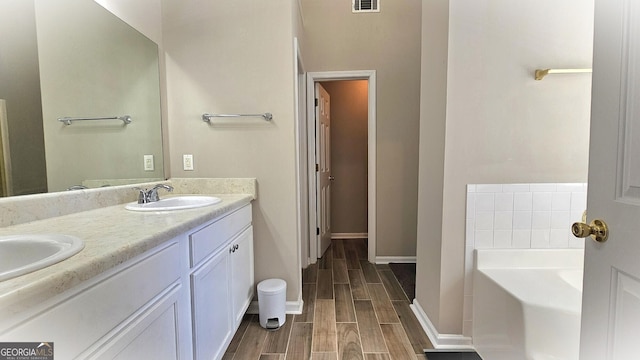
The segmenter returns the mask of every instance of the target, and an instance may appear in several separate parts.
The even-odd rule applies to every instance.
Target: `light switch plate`
[[[193,171],[194,169],[193,159],[193,155],[191,154],[184,154],[183,157],[183,170],[188,171]]]
[[[147,171],[154,171],[154,159],[153,155],[143,155],[144,166],[144,170]]]

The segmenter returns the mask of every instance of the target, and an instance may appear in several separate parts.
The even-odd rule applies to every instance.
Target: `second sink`
[[[164,198],[158,201],[141,204],[135,203],[130,203],[125,206],[125,209],[133,211],[161,211],[180,210],[189,209],[213,205],[221,202],[221,198],[210,196],[199,196],[187,195],[185,196],[179,196],[167,198]]]

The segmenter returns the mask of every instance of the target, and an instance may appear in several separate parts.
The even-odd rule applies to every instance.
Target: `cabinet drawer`
[[[190,255],[191,267],[194,267],[206,257],[214,252],[228,241],[237,233],[246,227],[251,224],[252,218],[251,206],[248,205],[241,208],[236,211],[190,235]]]

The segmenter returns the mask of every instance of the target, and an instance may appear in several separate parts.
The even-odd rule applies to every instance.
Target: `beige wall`
[[[377,92],[377,172],[376,177],[377,185],[377,256],[415,256],[416,250],[418,156],[418,138],[420,110],[420,48],[421,26],[421,0],[397,0],[385,2],[380,13],[352,14],[350,8],[352,2],[337,0],[302,0],[306,34],[305,59],[308,71],[376,70]]]
[[[322,82],[323,86],[330,95],[331,105],[331,172],[335,179],[331,184],[331,233],[367,233],[367,189],[368,99],[368,80],[355,80],[353,81],[338,81]]]
[[[299,300],[301,282],[296,220],[296,193],[294,111],[294,78],[293,25],[295,13],[292,0],[274,0],[266,2],[242,0],[197,1],[163,0],[163,38],[166,57],[169,121],[168,126],[172,177],[256,177],[258,182],[258,199],[253,204],[253,214],[256,282],[272,277],[283,278],[287,283],[287,301]],[[235,119],[236,126],[209,125],[200,119],[204,112],[215,113],[255,113],[272,112],[273,122],[249,118]],[[182,171],[182,154],[193,154],[195,171]]]
[[[593,19],[593,1],[576,0],[521,2],[498,0],[473,2],[450,0],[445,163],[443,194],[441,258],[439,296],[440,305],[435,310],[425,303],[434,296],[419,290],[420,304],[430,309],[428,313],[440,333],[462,334],[462,322],[466,183],[585,182],[587,175],[590,102],[590,74],[550,76],[539,82],[532,79],[535,68],[578,68],[591,66]],[[421,225],[420,239],[431,235]],[[421,188],[430,189],[430,184],[421,180]],[[424,264],[420,276],[432,265]]]
[[[303,10],[301,6],[301,0],[291,0],[292,4],[293,34],[298,40],[301,51],[301,55],[304,54],[304,47],[306,43],[305,37],[306,37],[304,26]]]
[[[441,300],[441,267],[448,259],[442,259],[442,219],[445,136],[447,85],[448,34],[449,22],[449,0],[439,0],[435,1],[424,1],[422,11],[422,61],[421,84],[420,151],[417,240],[417,261],[416,298],[421,306],[435,326],[439,329]]]
[[[6,103],[9,134],[9,144],[11,151],[13,194],[18,195],[43,192],[47,191],[45,156],[42,122],[42,114],[36,33],[35,10],[33,1],[18,0],[3,0],[0,4],[0,99],[5,99]]]

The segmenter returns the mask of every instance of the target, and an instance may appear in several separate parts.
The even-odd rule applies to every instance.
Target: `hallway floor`
[[[301,315],[287,315],[286,323],[281,329],[271,332],[260,327],[257,315],[246,315],[223,358],[227,360],[349,360],[353,359],[376,360],[401,360],[426,359],[422,349],[433,347],[409,306],[410,302],[388,265],[375,265],[368,262],[366,239],[334,240],[322,259],[303,271],[303,291],[304,309]]]

